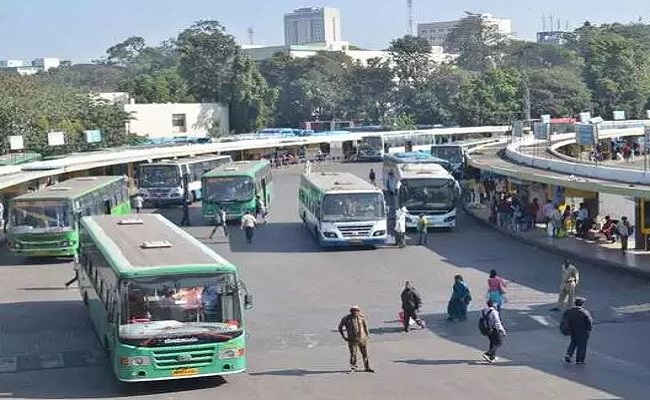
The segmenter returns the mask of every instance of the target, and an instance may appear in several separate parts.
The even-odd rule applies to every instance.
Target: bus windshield
[[[381,154],[383,150],[382,138],[378,136],[371,136],[362,138],[359,147],[359,154],[362,156],[370,157],[382,155]]]
[[[71,229],[71,213],[70,202],[67,200],[25,200],[12,203],[10,212],[11,216],[11,226],[12,232],[17,233],[24,231],[46,230],[58,228],[59,229]]]
[[[174,277],[139,278],[127,281],[123,284],[123,304],[120,322],[119,335],[121,341],[145,344],[141,342],[161,341],[168,345],[170,338],[188,337],[201,338],[231,338],[233,332],[239,332],[241,328],[241,314],[238,289],[234,273]]]
[[[458,164],[463,162],[462,149],[457,146],[447,146],[449,147],[441,146],[433,146],[431,152],[431,154],[436,157],[447,161],[453,164]]]
[[[204,199],[208,201],[218,202],[249,201],[255,196],[255,186],[253,180],[249,177],[239,176],[241,177],[224,177],[206,178],[204,181],[203,193]]]
[[[456,182],[451,179],[420,179],[410,180],[402,180],[402,184],[400,196],[401,204],[407,208],[410,212],[423,211],[446,210],[453,209],[458,199],[458,192]]]
[[[141,167],[139,179],[139,186],[143,188],[154,187],[177,187],[181,186],[181,179],[179,165],[153,165],[149,166],[145,165]]]
[[[322,222],[362,221],[367,221],[383,219],[385,215],[383,196],[379,193],[349,193],[347,194],[329,194],[324,197],[322,209]]]

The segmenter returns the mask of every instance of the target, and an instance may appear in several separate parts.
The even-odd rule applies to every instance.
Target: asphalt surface
[[[515,242],[482,226],[463,214],[455,232],[430,232],[428,247],[339,250],[320,250],[299,222],[297,210],[297,188],[300,171],[297,167],[277,172],[274,181],[274,195],[269,224],[258,229],[252,246],[246,245],[242,233],[234,228],[232,238],[207,239],[211,227],[194,225],[186,230],[241,267],[242,276],[255,296],[255,307],[247,313],[249,372],[220,378],[131,385],[117,384],[110,374],[77,292],[61,288],[73,272],[69,262],[35,262],[0,253],[0,397],[22,399],[143,398],[154,396],[167,399],[221,398],[250,399],[355,399],[433,398],[502,400],[513,399],[647,399],[650,392],[650,363],[646,344],[650,329],[650,294],[648,282],[582,264],[579,294],[585,296],[596,320],[586,366],[564,365],[561,361],[567,342],[557,330],[559,315],[551,310],[559,284],[560,257]],[[504,321],[509,332],[498,363],[485,365],[480,358],[488,343],[477,331],[477,314],[483,302],[488,270],[495,267],[510,283]],[[376,373],[347,374],[347,349],[334,329],[351,304],[359,304],[367,315],[371,326],[370,358]],[[409,280],[421,291],[426,329],[403,333],[397,321],[399,293],[405,280]],[[468,322],[446,323],[446,306],[455,274],[461,273],[469,283],[474,298]],[[318,168],[350,170],[364,177],[372,164],[346,164]],[[181,216],[180,209],[168,209],[160,211],[177,222]],[[199,208],[193,208],[193,223],[201,223]]]

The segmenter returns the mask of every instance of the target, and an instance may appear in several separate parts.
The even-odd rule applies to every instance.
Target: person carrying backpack
[[[506,333],[505,329],[502,324],[499,314],[491,300],[488,300],[486,304],[488,306],[481,312],[481,316],[479,319],[479,330],[481,334],[488,337],[489,341],[489,350],[483,354],[483,359],[491,363],[495,361],[497,349],[502,346]]]

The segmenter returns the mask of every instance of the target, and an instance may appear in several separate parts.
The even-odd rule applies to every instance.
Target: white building
[[[0,68],[13,68],[20,67],[24,66],[24,62],[21,60],[0,60]]]
[[[36,67],[40,67],[43,71],[47,71],[50,69],[54,68],[58,68],[60,65],[60,59],[56,58],[38,58],[33,60],[31,65]]]
[[[354,61],[366,65],[370,59],[380,59],[384,61],[390,61],[391,57],[389,52],[384,50],[352,50],[347,42],[338,42],[327,45],[321,44],[282,46],[272,46],[242,45],[242,51],[255,61],[260,61],[271,58],[278,53],[286,54],[294,58],[306,58],[311,57],[322,51],[335,51],[344,53]],[[431,58],[435,62],[440,63],[453,61],[454,56],[443,52],[442,47],[437,46],[433,46]]]
[[[317,43],[323,43],[328,44],[342,41],[341,28],[341,17],[340,10],[336,8],[326,7],[314,7],[310,8],[303,8],[297,9],[290,13],[284,15],[285,46]]]
[[[417,25],[417,32],[418,36],[427,39],[432,46],[443,46],[448,35],[452,30],[458,26],[461,20],[456,20],[454,21],[446,21],[427,23],[421,23]],[[474,17],[482,19],[485,24],[495,26],[500,34],[506,37],[511,37],[512,33],[512,23],[510,19],[495,17],[490,14],[471,14],[468,18]]]
[[[184,136],[193,137],[206,137],[209,131],[216,129],[223,134],[229,134],[229,116],[227,107],[217,103],[181,103],[153,104],[136,104],[132,102],[124,105],[124,110],[132,115],[133,119],[127,123],[127,132],[151,138]]]

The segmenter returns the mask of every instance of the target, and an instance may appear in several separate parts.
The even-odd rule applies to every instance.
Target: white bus
[[[147,203],[153,205],[182,204],[184,194],[183,175],[188,174],[188,191],[191,201],[201,200],[202,196],[201,178],[205,173],[222,165],[233,162],[231,157],[226,155],[212,155],[210,156],[191,157],[172,160],[166,160],[140,165],[138,181],[139,193]]]
[[[407,207],[407,228],[415,228],[419,217],[422,213],[426,217],[429,227],[453,229],[456,225],[457,208],[461,192],[460,186],[454,177],[441,165],[432,163],[416,164],[407,163],[398,165],[395,174],[399,182],[397,201],[397,207]]]
[[[387,235],[386,208],[382,191],[364,180],[350,173],[334,172],[320,172],[314,173],[302,174],[299,192],[299,209],[300,217],[321,246],[351,246],[355,245],[370,246],[384,245]]]

